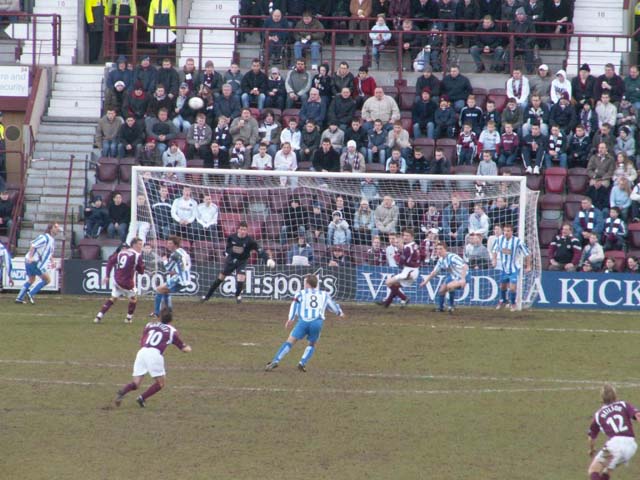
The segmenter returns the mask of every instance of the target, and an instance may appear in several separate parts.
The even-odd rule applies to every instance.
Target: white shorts
[[[596,456],[596,460],[600,463],[607,466],[608,470],[612,470],[621,464],[627,464],[635,454],[637,449],[637,444],[634,437],[617,436],[611,438],[605,443],[604,448],[600,450]],[[608,453],[603,452],[606,449]]]
[[[135,377],[147,375],[147,373],[153,378],[166,375],[164,358],[160,351],[155,348],[147,347],[143,347],[138,351],[133,369],[133,376]]]
[[[113,282],[111,294],[112,298],[118,298],[123,296],[129,298],[129,299],[137,297],[137,292],[135,288],[131,290],[123,289],[125,288],[120,287],[117,283]]]
[[[417,279],[419,275],[419,268],[411,267],[404,267],[402,271],[398,274],[395,275],[391,278],[395,281],[399,282],[402,287],[410,287]]]

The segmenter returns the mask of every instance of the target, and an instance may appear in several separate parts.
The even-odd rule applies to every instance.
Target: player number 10
[[[146,345],[154,347],[158,345],[161,341],[163,336],[162,332],[156,331],[150,334],[147,339],[146,344]]]
[[[615,433],[620,433],[628,430],[628,428],[625,424],[623,417],[620,415],[615,415],[607,419],[607,424],[612,428]]]

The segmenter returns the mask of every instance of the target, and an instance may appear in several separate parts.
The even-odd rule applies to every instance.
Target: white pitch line
[[[389,372],[354,372],[332,371],[317,371],[321,374],[338,377],[378,379],[421,380],[442,380],[475,382],[473,381],[520,383],[549,383],[573,385],[586,385],[601,386],[606,380],[588,379],[538,378],[532,377],[513,377],[437,374],[409,374]],[[131,365],[122,363],[97,363],[66,360],[55,361],[45,360],[0,359],[0,364],[29,365],[68,366],[86,368],[95,368],[130,369]],[[177,365],[171,367],[172,370],[185,371],[200,371],[238,373],[258,373],[262,370],[238,367],[199,365]],[[633,387],[640,385],[639,381],[611,381],[616,385],[622,387]]]
[[[334,389],[330,388],[318,389],[275,387],[237,387],[222,385],[211,385],[204,387],[192,385],[177,385],[170,387],[180,390],[186,390],[203,393],[214,393],[222,391],[231,392],[278,394],[279,393],[292,394],[327,394],[364,395],[368,396],[379,395],[449,395],[472,394],[495,394],[522,393],[590,391],[597,390],[601,387],[553,387],[531,388],[499,389],[494,388],[472,389],[434,389],[430,390],[410,389]],[[121,384],[116,384],[101,382],[71,381],[16,377],[0,377],[0,382],[9,382],[69,386],[92,387],[96,386],[107,387],[117,387]],[[628,385],[627,388],[640,388],[640,384]]]

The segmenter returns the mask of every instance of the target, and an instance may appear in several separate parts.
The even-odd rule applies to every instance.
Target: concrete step
[[[77,85],[85,84],[88,82],[95,86],[95,80],[98,80],[97,84],[100,85],[99,79],[100,81],[103,77],[103,74],[97,72],[89,75],[77,75],[70,73],[61,72],[56,75],[56,84],[60,84],[64,83],[69,84],[79,84]]]
[[[39,133],[37,140],[39,142],[52,142],[61,143],[84,144],[88,143],[93,144],[94,134],[92,133],[83,134],[77,133],[73,130],[65,132],[66,134],[61,132],[57,133]]]
[[[102,65],[76,65],[72,66],[60,66],[56,69],[58,74],[65,74],[72,75],[76,77],[89,75],[94,76],[100,76],[104,75],[105,71],[105,67]]]
[[[38,137],[36,147],[36,151],[39,152],[56,151],[54,150],[63,151],[75,150],[81,152],[90,152],[93,147],[92,142],[89,144],[82,142],[65,142],[65,143],[57,141],[49,142],[41,141]],[[67,140],[72,140],[74,137],[67,137]]]
[[[90,100],[94,101],[99,98],[102,103],[101,96],[101,89],[95,90],[96,89],[88,90],[62,90],[57,88],[52,91],[51,98],[64,100],[73,99]]]
[[[33,158],[37,161],[45,161],[52,160],[69,161],[69,158],[72,154],[79,158],[80,156],[78,151],[47,151],[49,152],[41,151],[36,151]],[[88,156],[91,160],[92,156],[85,152],[81,154],[83,161],[85,156]]]
[[[47,116],[53,117],[66,118],[85,118],[89,120],[93,120],[97,122],[100,117],[100,108],[75,108],[71,109],[67,107],[61,107],[58,106],[54,107],[50,107],[47,112]]]
[[[89,109],[93,108],[97,109],[98,114],[100,112],[101,104],[101,99],[96,97],[90,98],[86,98],[52,98],[50,102],[50,107],[55,109],[59,108],[80,109]]]
[[[61,189],[56,187],[29,186],[28,186],[25,192],[31,195],[35,196],[37,195],[41,197],[44,196],[57,196],[61,195]],[[70,196],[77,196],[84,197],[84,187],[72,186],[70,190]],[[66,190],[62,193],[62,194],[66,193]]]
[[[36,54],[36,63],[43,65],[51,66],[56,64],[56,58],[49,53]],[[64,52],[64,50],[61,55],[57,57],[58,64],[73,65],[75,57],[75,52]],[[22,54],[19,61],[21,64],[30,65],[32,62],[32,55],[30,54],[26,55]]]
[[[64,135],[75,134],[81,135],[94,134],[97,125],[89,123],[75,124],[69,123],[65,124],[49,123],[42,123],[39,130],[39,135],[43,133],[48,134],[60,134]]]

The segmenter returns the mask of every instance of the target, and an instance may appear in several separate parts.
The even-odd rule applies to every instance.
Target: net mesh
[[[497,303],[497,272],[491,267],[490,254],[496,225],[513,224],[515,234],[523,235],[532,255],[532,271],[521,276],[518,298],[524,308],[534,303],[541,269],[540,253],[537,235],[537,192],[530,191],[518,177],[478,177],[466,175],[438,176],[393,174],[329,174],[313,173],[135,167],[131,235],[144,233],[146,267],[160,271],[166,240],[170,235],[180,236],[192,260],[195,286],[189,293],[202,293],[218,275],[224,262],[226,238],[235,232],[240,221],[248,222],[249,232],[277,264],[272,269],[254,252],[248,262],[245,296],[276,299],[289,298],[300,288],[304,273],[317,273],[321,285],[340,299],[369,301],[385,296],[384,278],[399,271],[393,264],[393,252],[400,244],[400,232],[407,227],[412,229],[421,247],[422,265],[421,274],[427,275],[435,263],[434,242],[443,240],[469,263],[472,280],[457,301],[462,304],[486,306]],[[434,288],[418,289],[415,285],[406,291],[418,304],[433,301]],[[229,276],[219,290],[223,296],[235,295],[235,277]]]

